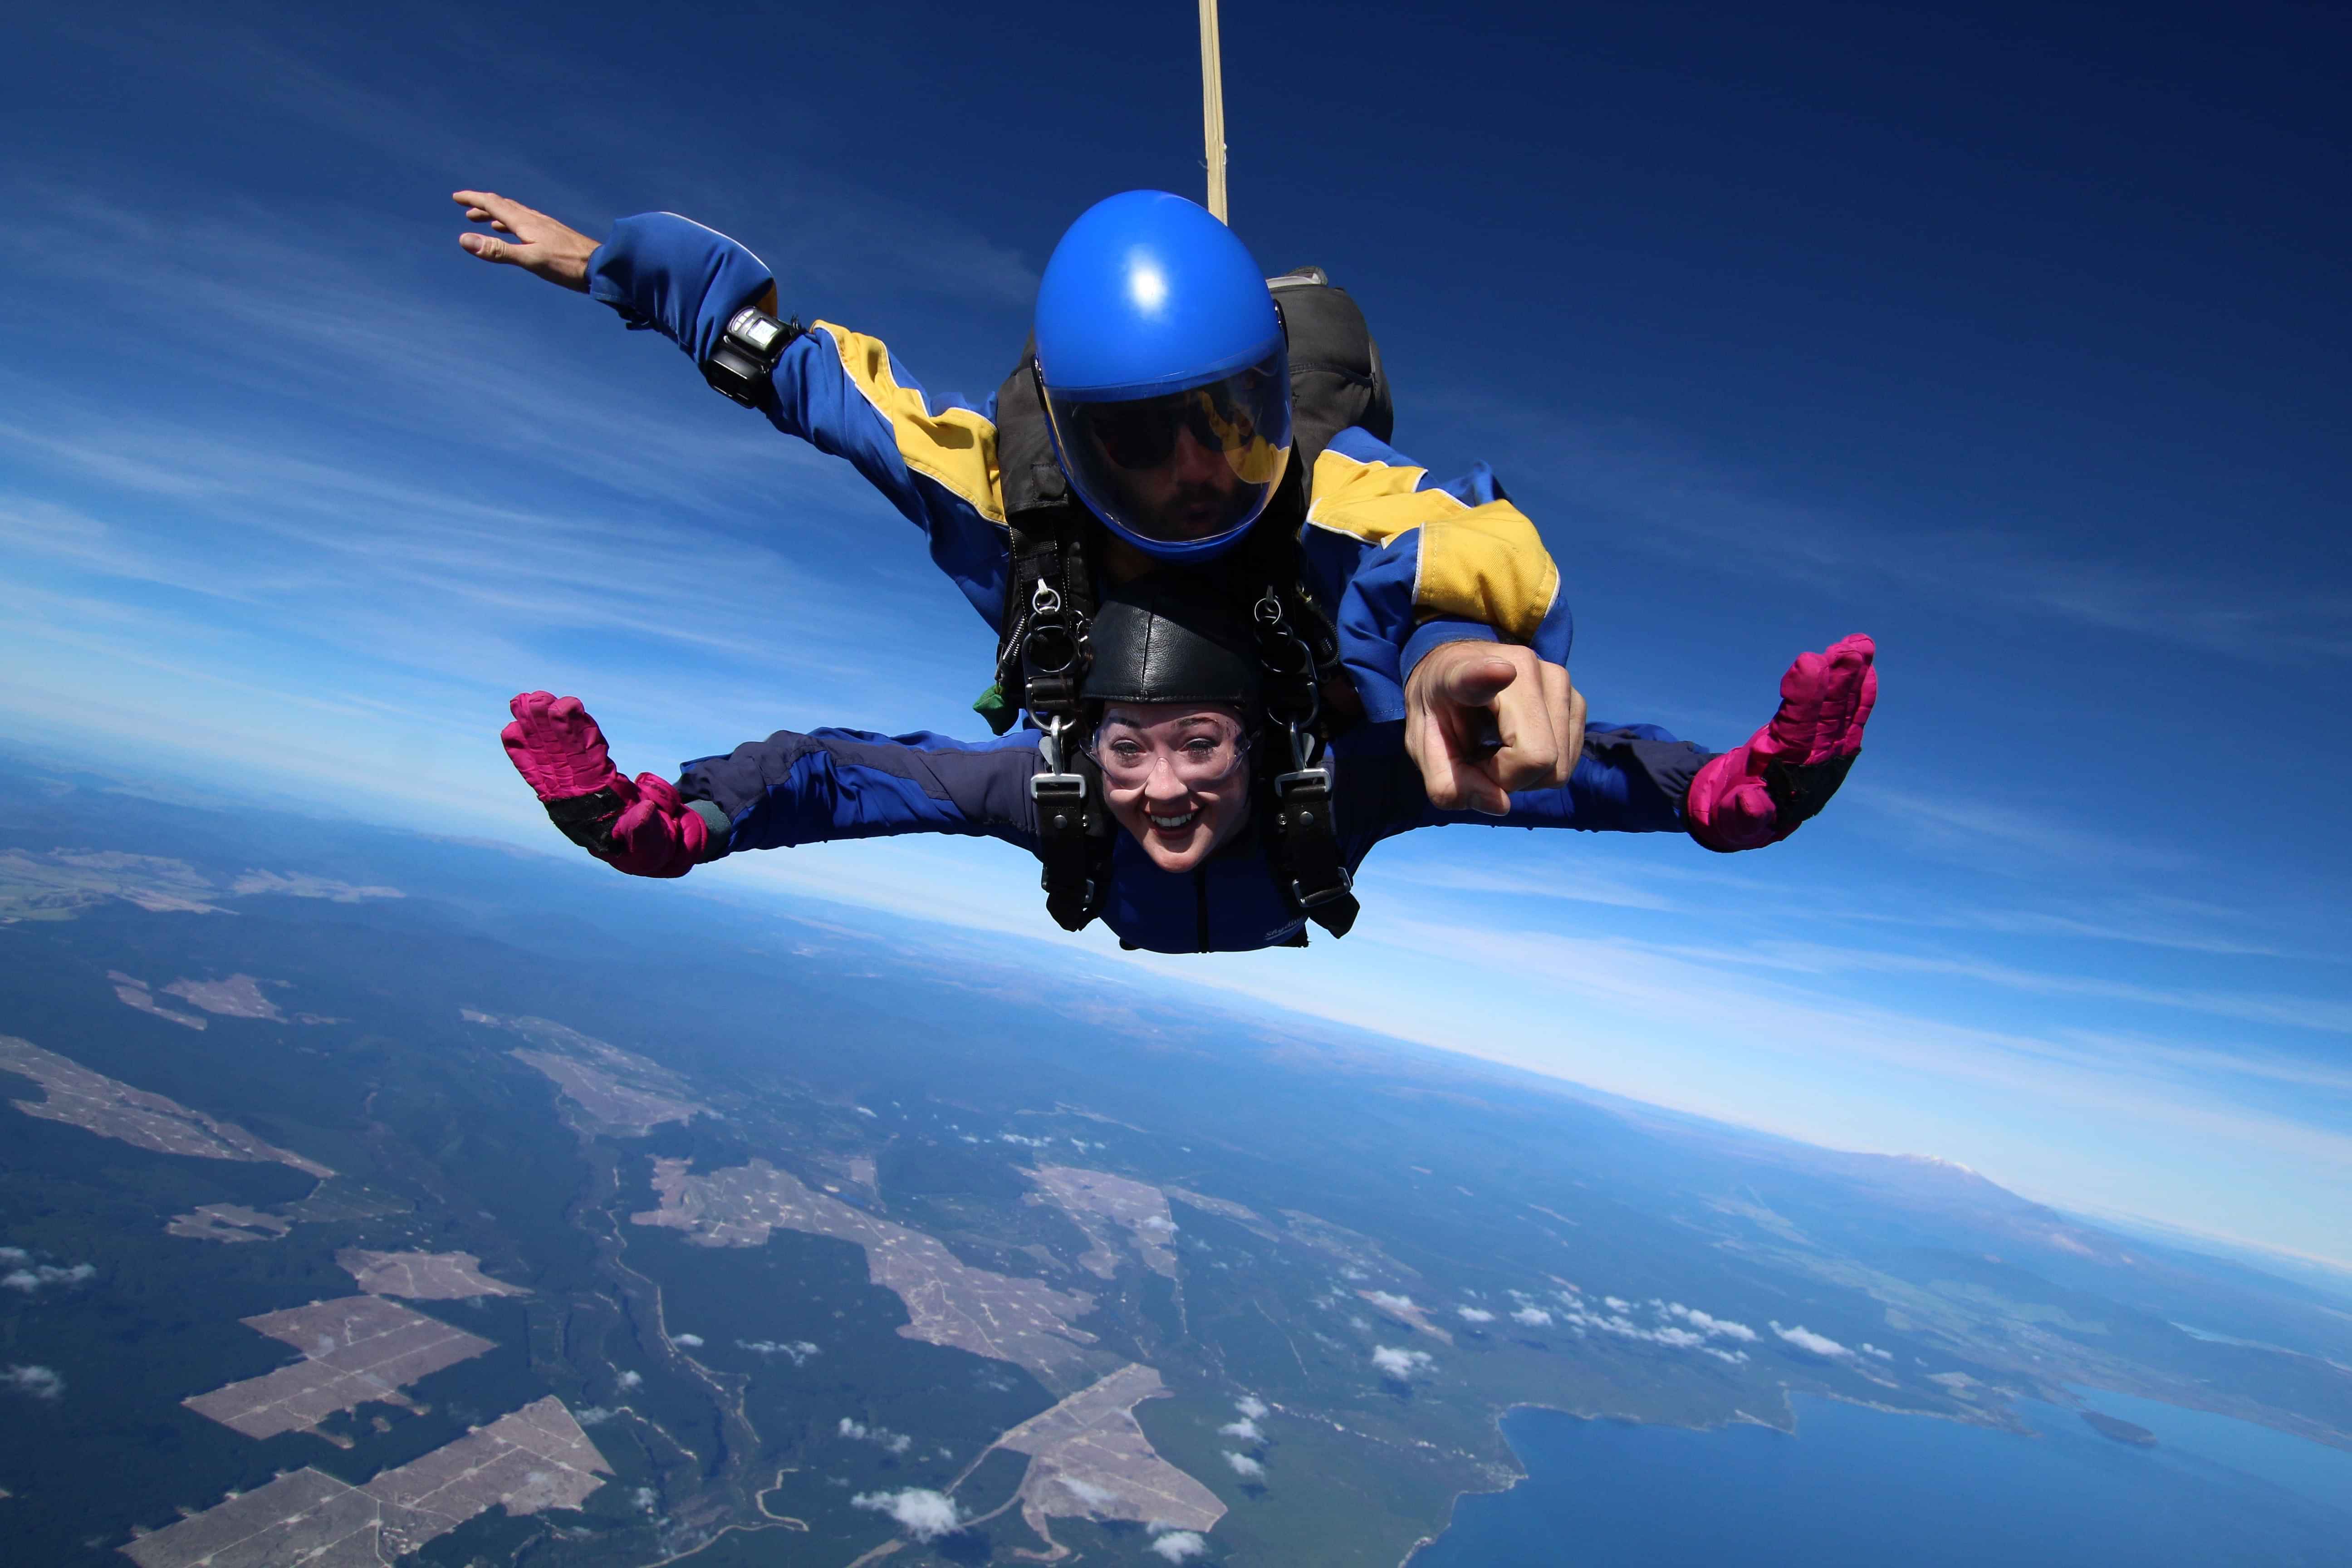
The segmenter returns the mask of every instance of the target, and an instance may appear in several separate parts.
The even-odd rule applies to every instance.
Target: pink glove
[[[500,737],[510,760],[547,808],[551,820],[569,838],[626,874],[657,878],[682,877],[705,857],[709,829],[664,777],[648,772],[632,782],[612,766],[603,732],[577,699],[536,691],[518,695],[509,705],[514,720]]]
[[[1686,804],[1687,830],[1705,847],[1726,853],[1756,848],[1783,840],[1823,807],[1838,788],[1861,749],[1864,731],[1877,697],[1874,639],[1859,634],[1847,637],[1822,654],[1801,653],[1782,679],[1780,706],[1772,720],[1740,748],[1709,760],[1693,780]]]

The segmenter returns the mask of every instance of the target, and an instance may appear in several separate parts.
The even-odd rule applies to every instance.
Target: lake
[[[1503,1426],[1529,1478],[1507,1493],[1463,1499],[1451,1529],[1412,1561],[1412,1568],[1555,1568],[1638,1561],[1649,1568],[1790,1565],[1793,1568],[1916,1568],[2130,1564],[2132,1568],[2352,1568],[2352,1455],[2230,1419],[2100,1393],[2087,1394],[2090,1406],[2157,1433],[2156,1447],[2137,1447],[2097,1435],[2073,1411],[2029,1402],[2019,1407],[2036,1433],[2030,1437],[1799,1396],[1797,1437],[1747,1425],[1702,1433],[1519,1410]]]

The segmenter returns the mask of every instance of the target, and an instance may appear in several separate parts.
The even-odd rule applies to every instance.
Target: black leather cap
[[[1158,574],[1106,592],[1093,619],[1090,635],[1093,659],[1081,692],[1085,700],[1149,702],[1195,701],[1254,708],[1262,690],[1260,660],[1245,618],[1197,585]]]

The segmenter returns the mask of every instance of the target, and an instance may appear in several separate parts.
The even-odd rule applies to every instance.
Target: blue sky
[[[2352,665],[2352,411],[2342,16],[2310,5],[2218,10],[1632,6],[1407,13],[1231,1],[1223,17],[1234,226],[1269,269],[1320,261],[1363,300],[1398,385],[1398,444],[1443,473],[1489,459],[1560,560],[1593,710],[1728,746],[1762,720],[1787,658],[1858,629],[1879,637],[1885,688],[1867,756],[1830,815],[1772,852],[1717,858],[1686,843],[1453,829],[1378,853],[1357,934],[1297,955],[1121,963],[1838,1146],[1940,1154],[2047,1199],[2352,1264],[2352,988],[2347,977],[2345,691]],[[439,831],[553,846],[494,742],[507,695],[534,686],[581,693],[632,768],[660,767],[787,725],[966,731],[992,642],[900,521],[848,472],[711,395],[682,357],[583,300],[465,258],[450,189],[492,187],[587,228],[665,207],[737,234],[780,271],[787,309],[877,331],[931,388],[985,395],[1019,347],[1038,268],[1069,218],[1118,188],[1199,189],[1198,73],[1190,5],[959,8],[711,8],[685,21],[609,6],[152,9],[21,30],[6,71],[0,329],[0,731]],[[1056,944],[1028,865],[995,845],[846,845],[732,861],[698,879],[930,915]]]

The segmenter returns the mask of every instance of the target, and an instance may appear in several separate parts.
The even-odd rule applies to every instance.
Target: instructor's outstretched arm
[[[454,193],[452,199],[467,208],[467,219],[492,232],[469,231],[459,236],[459,244],[467,253],[490,263],[515,266],[539,278],[577,292],[588,292],[588,267],[599,243],[548,216],[491,192],[466,190]]]

